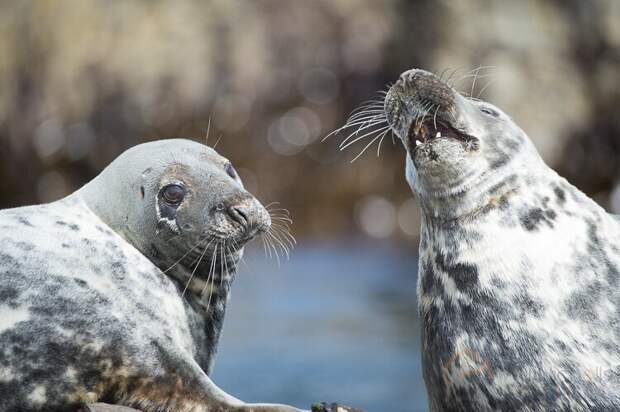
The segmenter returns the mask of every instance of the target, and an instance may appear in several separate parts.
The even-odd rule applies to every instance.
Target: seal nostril
[[[243,227],[247,229],[249,221],[249,214],[246,208],[241,206],[237,205],[236,206],[232,206],[228,208],[228,214],[233,220],[237,222]]]

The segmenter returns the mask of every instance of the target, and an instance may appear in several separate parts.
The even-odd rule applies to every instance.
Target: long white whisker
[[[358,141],[374,133],[379,133],[384,131],[385,130],[390,128],[390,126],[388,125],[377,129],[375,129],[362,135],[362,136],[357,137],[349,142],[345,145],[344,146],[340,146],[340,150],[343,150],[350,146],[354,144]]]
[[[162,272],[165,273],[166,273],[174,267],[179,263],[186,257],[194,250],[204,241],[208,240],[208,238],[207,238],[199,240],[188,252],[187,252],[179,259],[175,262],[169,267]]]
[[[380,155],[381,143],[382,145],[383,140],[385,137],[391,130],[390,127],[383,132],[381,133],[380,138],[377,149],[377,157],[381,156]]]
[[[366,129],[375,127],[379,127],[385,122],[383,119],[382,121],[378,121],[359,129],[349,135],[341,142],[339,146],[340,150],[341,150],[346,147],[348,142],[352,139],[355,141],[360,140],[358,139],[359,133],[360,131]],[[363,137],[376,131],[376,129],[371,129],[370,131],[363,135],[362,134],[362,139]]]
[[[202,296],[207,288],[209,283],[209,279],[210,279],[214,272],[217,258],[217,254],[218,244],[220,244],[216,242],[214,248],[213,256],[205,284],[202,290],[200,295]]]
[[[376,133],[380,133],[391,128],[390,127],[389,125],[377,129],[373,130],[361,136],[357,137],[349,142],[344,146],[340,147],[340,150],[343,150],[361,140],[368,136],[373,134]],[[377,139],[373,139],[374,142]]]
[[[351,162],[352,163],[360,157],[361,157],[366,150],[380,137],[378,136],[374,138],[373,138],[362,150]]]
[[[193,279],[194,275],[197,270],[199,266],[201,261],[205,255],[211,243],[210,241],[204,249],[194,268],[184,289],[182,293],[182,297],[184,296],[190,284]]]

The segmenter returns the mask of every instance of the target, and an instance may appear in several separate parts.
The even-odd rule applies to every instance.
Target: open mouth
[[[461,131],[451,126],[446,124],[438,119],[436,121],[429,119],[425,121],[412,122],[409,128],[406,138],[406,144],[410,151],[414,152],[419,148],[429,143],[438,139],[454,139],[468,146],[474,145],[477,140],[476,138]]]

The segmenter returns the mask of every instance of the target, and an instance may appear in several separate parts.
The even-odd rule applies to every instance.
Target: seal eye
[[[481,111],[484,113],[494,117],[499,117],[499,113],[492,109],[488,107],[480,107],[480,111]]]
[[[175,205],[180,204],[183,199],[185,195],[185,189],[181,186],[177,184],[171,184],[164,187],[162,195],[165,201],[170,204]]]
[[[232,178],[236,180],[238,175],[237,174],[236,170],[234,168],[231,163],[226,163],[225,168],[226,173]]]

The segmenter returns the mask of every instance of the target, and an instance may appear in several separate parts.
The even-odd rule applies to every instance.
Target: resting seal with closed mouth
[[[92,181],[64,199],[52,203],[0,211],[0,411],[29,411],[76,410],[80,405],[99,401],[134,407],[146,411],[299,411],[291,406],[264,404],[247,404],[221,391],[209,378],[231,284],[245,243],[271,228],[270,214],[243,186],[231,163],[209,147],[188,140],[172,139],[138,145],[123,153]]]
[[[543,411],[620,410],[620,221],[546,166],[528,137],[512,119],[492,104],[463,96],[436,75],[419,69],[404,72],[386,94],[381,113],[371,120],[384,119],[406,148],[406,178],[422,210],[417,294],[421,325],[423,369],[431,410],[504,411],[520,410]]]

